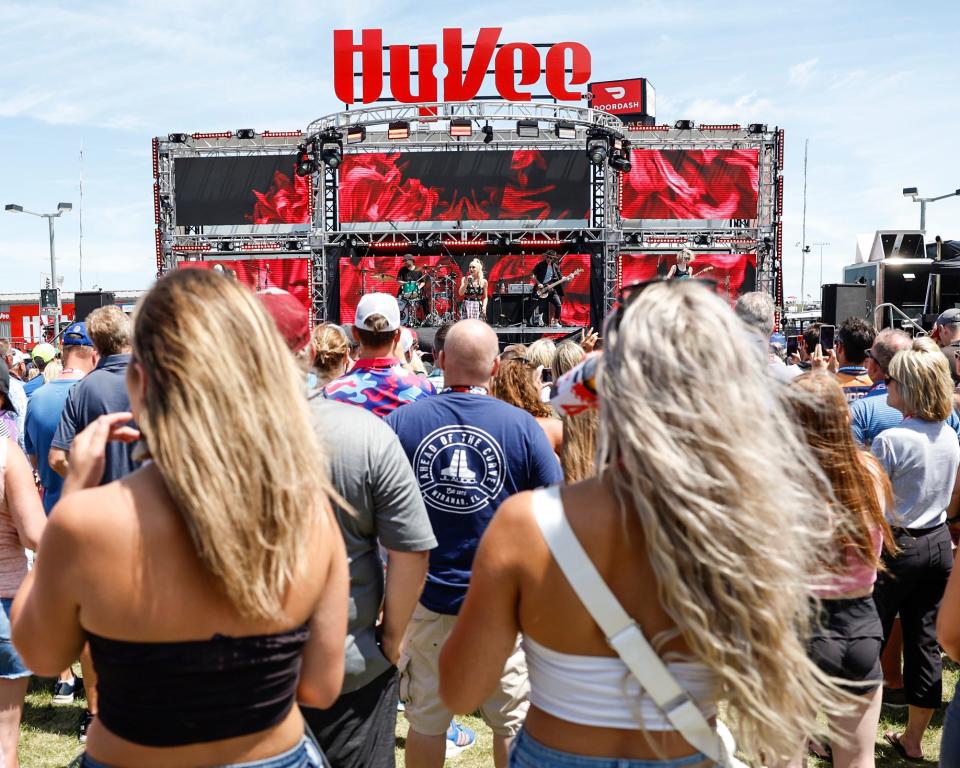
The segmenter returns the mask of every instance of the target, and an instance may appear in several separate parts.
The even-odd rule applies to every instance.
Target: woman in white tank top
[[[567,581],[545,543],[536,518],[559,508],[612,594],[653,645],[679,685],[709,722],[714,722],[718,704],[723,700],[739,749],[750,762],[785,763],[817,728],[817,710],[842,711],[844,696],[806,656],[813,590],[832,531],[825,520],[822,474],[786,409],[788,393],[765,374],[766,361],[757,356],[748,332],[722,300],[692,280],[633,286],[605,327],[606,347],[601,371],[597,477],[555,491],[520,494],[503,504],[481,540],[466,601],[441,655],[441,696],[452,711],[471,712],[495,683],[520,632],[527,655],[530,681],[530,712],[511,752],[511,766],[526,768],[699,767],[713,762],[688,743],[632,676]]]

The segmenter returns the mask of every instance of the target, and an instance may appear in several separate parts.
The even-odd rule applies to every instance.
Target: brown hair
[[[101,357],[117,354],[130,347],[131,341],[132,323],[125,313],[116,304],[95,309],[87,318],[86,322],[88,335]]]
[[[208,270],[174,270],[159,280],[140,301],[135,314],[134,356],[142,365],[146,391],[139,421],[151,455],[188,530],[200,561],[222,586],[225,596],[241,615],[276,619],[283,616],[283,600],[307,561],[310,533],[332,492],[326,470],[326,458],[312,430],[303,427],[311,422],[301,375],[283,338],[254,293],[234,280]],[[215,349],[225,365],[207,365],[210,351]]]
[[[350,345],[343,329],[336,325],[325,323],[316,327],[311,338],[310,347],[313,358],[313,367],[321,378],[325,377],[329,380],[338,367],[349,354]]]
[[[364,346],[369,347],[382,347],[393,342],[395,331],[391,330],[385,330],[390,324],[388,319],[382,315],[378,314],[372,314],[366,319],[366,323],[373,327],[369,330],[355,325],[358,335],[360,343]]]
[[[508,351],[501,355],[499,368],[493,380],[491,394],[495,397],[524,410],[538,418],[545,418],[553,415],[550,409],[541,399],[533,378],[536,368],[516,352]]]
[[[892,489],[886,474],[873,456],[859,449],[853,439],[849,408],[842,388],[834,377],[818,372],[804,374],[794,379],[791,386],[803,392],[805,396],[793,398],[791,403],[809,445],[831,485],[839,507],[836,530],[837,543],[841,547],[853,547],[860,559],[868,565],[880,568],[881,564],[873,548],[872,531],[878,527],[882,532],[885,545],[892,552],[895,548],[889,525],[884,517],[884,508],[892,503]]]

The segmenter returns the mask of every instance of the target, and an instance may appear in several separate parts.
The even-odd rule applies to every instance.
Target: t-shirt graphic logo
[[[505,464],[502,448],[490,434],[474,426],[445,426],[433,431],[422,440],[414,455],[413,466],[427,505],[441,511],[458,514],[469,514],[488,506],[503,489]]]

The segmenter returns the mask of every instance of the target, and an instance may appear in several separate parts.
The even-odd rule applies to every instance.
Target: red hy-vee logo
[[[500,96],[509,101],[530,101],[533,95],[528,88],[538,83],[543,75],[548,93],[557,100],[575,101],[583,99],[583,92],[569,90],[570,86],[586,85],[591,75],[591,54],[583,44],[572,42],[557,43],[548,49],[543,63],[540,50],[530,43],[510,43],[497,46],[502,28],[481,28],[475,43],[469,47],[465,62],[462,29],[446,27],[442,34],[442,61],[447,73],[443,78],[443,101],[467,101],[477,97],[492,63],[496,89]],[[339,100],[348,104],[355,103],[354,63],[356,54],[361,55],[362,103],[371,103],[382,97],[384,84],[383,35],[382,29],[363,29],[357,44],[352,30],[334,30],[334,89]],[[440,60],[438,44],[417,45],[416,91],[411,84],[413,70],[411,45],[389,45],[389,89],[391,97],[401,103],[436,102],[440,100],[439,81],[433,70]]]

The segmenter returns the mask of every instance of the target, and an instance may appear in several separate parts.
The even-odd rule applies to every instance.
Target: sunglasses
[[[885,378],[884,376],[884,381],[885,385],[889,386],[890,383],[897,383],[897,380],[892,377],[888,376],[886,376]]]

